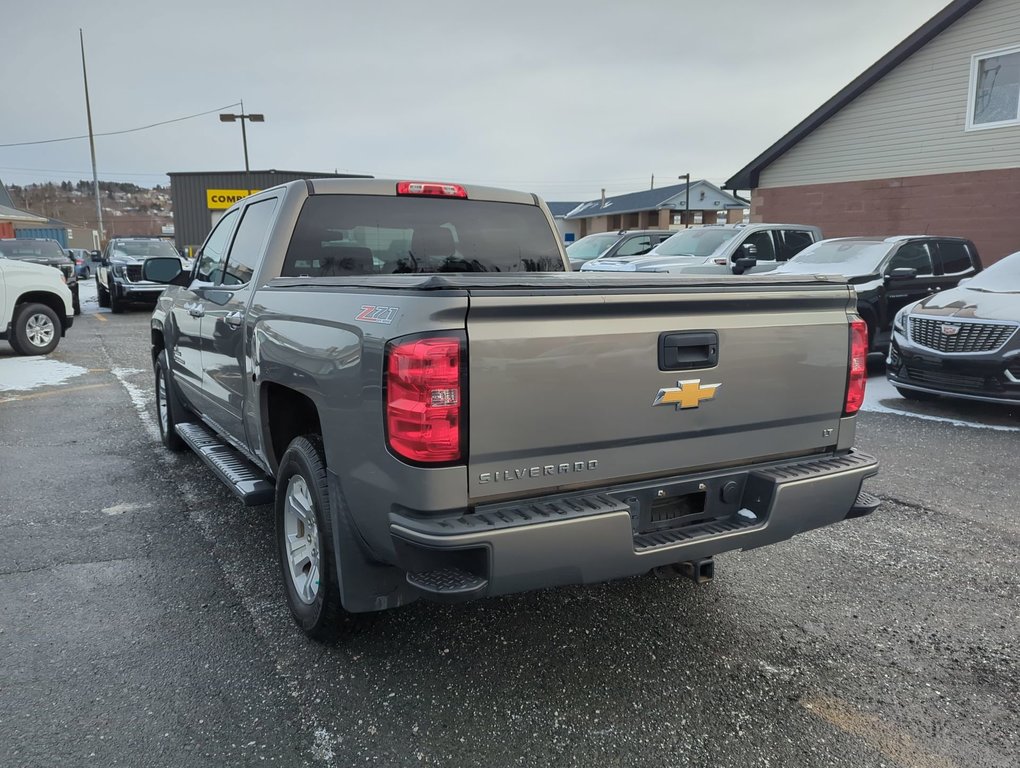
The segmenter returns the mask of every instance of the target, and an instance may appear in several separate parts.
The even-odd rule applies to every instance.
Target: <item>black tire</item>
[[[62,330],[61,322],[54,310],[42,303],[26,303],[15,308],[12,324],[12,333],[8,342],[19,355],[46,355],[58,346]]]
[[[109,301],[109,305],[112,313],[117,314],[125,312],[125,302],[118,295],[115,282],[110,284]]]
[[[79,293],[79,289],[77,285],[76,285],[73,291],[72,297],[73,297],[73,313],[76,317],[81,314],[81,309]]]
[[[898,393],[905,399],[919,401],[929,401],[937,399],[939,396],[935,394],[931,393],[914,390],[906,388],[895,387]]]
[[[154,363],[154,384],[157,415],[157,425],[163,446],[173,452],[183,452],[188,446],[175,430],[177,424],[190,421],[189,412],[181,400],[172,379],[169,369],[165,350],[160,352]],[[161,404],[161,390],[164,400]]]
[[[109,294],[101,284],[97,274],[96,278],[97,292],[97,298],[99,307],[104,308],[110,308],[110,299]]]
[[[87,267],[85,267],[83,271],[83,279],[90,279],[91,275],[91,270]]]
[[[332,535],[332,519],[322,441],[318,435],[308,435],[293,439],[282,459],[277,475],[275,509],[277,547],[286,600],[295,621],[307,636],[319,642],[334,642],[350,616],[341,605]],[[311,502],[311,511],[315,520],[315,531],[311,532],[306,528],[298,530],[295,539],[299,542],[306,531],[313,548],[312,553],[318,552],[318,577],[316,591],[310,602],[298,596],[298,588],[291,570],[288,531],[288,518],[293,519],[287,509],[292,479],[296,482],[298,477],[303,481]]]

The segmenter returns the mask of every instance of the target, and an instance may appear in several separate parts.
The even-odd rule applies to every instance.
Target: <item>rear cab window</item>
[[[423,273],[565,271],[556,238],[541,208],[531,205],[459,199],[360,195],[318,195],[310,197],[302,208],[283,265],[281,276],[344,276]]]
[[[780,260],[788,260],[815,241],[811,232],[804,230],[782,230],[777,233],[781,239],[782,245],[779,256]]]
[[[962,241],[943,240],[937,242],[937,253],[941,268],[941,273],[947,275],[959,274],[970,270],[973,265],[971,256],[967,245]]]

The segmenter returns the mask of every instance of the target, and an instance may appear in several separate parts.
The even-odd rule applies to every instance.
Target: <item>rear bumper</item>
[[[858,500],[863,480],[879,471],[876,459],[855,451],[838,456],[792,462],[697,477],[686,476],[633,485],[478,508],[473,513],[436,517],[391,513],[390,530],[401,569],[408,571],[408,581],[425,597],[436,599],[461,599],[496,595],[570,584],[598,582],[641,574],[655,567],[705,558],[730,550],[755,548],[786,540],[799,533],[872,512],[875,504]],[[725,504],[708,499],[703,514],[685,515],[672,522],[649,524],[648,507],[704,490],[707,495],[729,488]]]

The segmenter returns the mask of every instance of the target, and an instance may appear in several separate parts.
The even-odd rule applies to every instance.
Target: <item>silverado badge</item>
[[[721,385],[720,383],[702,385],[700,378],[691,380],[679,380],[676,388],[664,388],[659,390],[652,404],[653,406],[675,404],[675,410],[698,408],[702,400],[710,400],[714,398],[717,390]]]

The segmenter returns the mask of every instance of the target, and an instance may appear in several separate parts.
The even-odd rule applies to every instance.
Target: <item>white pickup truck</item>
[[[73,324],[74,316],[72,294],[62,273],[53,267],[6,258],[0,255],[0,340],[7,340],[16,353],[23,355],[44,355],[56,348],[60,339]]]

